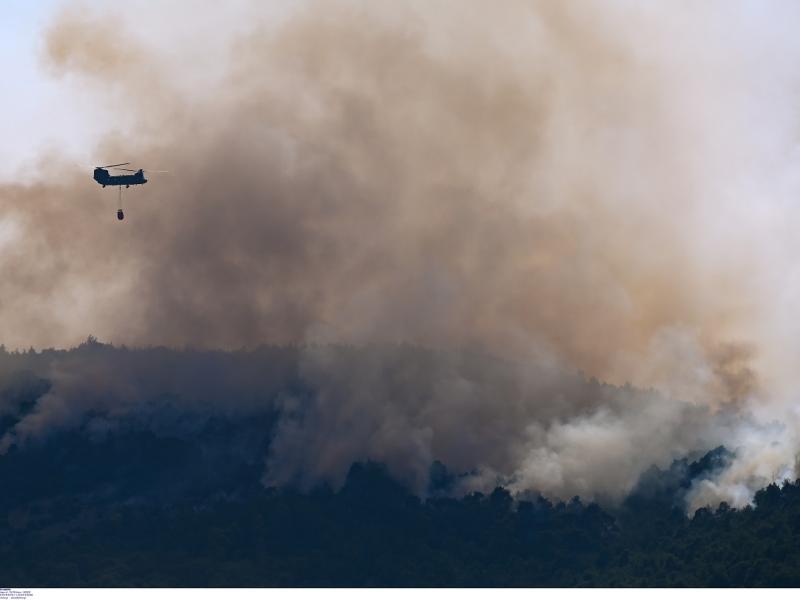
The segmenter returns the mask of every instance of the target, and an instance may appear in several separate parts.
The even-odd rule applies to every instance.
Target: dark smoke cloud
[[[256,17],[231,42],[227,66],[199,87],[122,21],[110,31],[101,12],[67,10],[54,21],[45,38],[46,65],[55,74],[80,80],[98,105],[118,107],[126,122],[95,150],[106,161],[122,159],[173,172],[124,195],[129,217],[122,225],[112,222],[115,191],[99,191],[86,174],[63,168],[58,181],[2,188],[2,333],[8,346],[69,345],[92,331],[105,340],[130,344],[236,348],[268,342],[381,344],[405,342],[461,352],[470,347],[500,358],[453,365],[444,357],[398,381],[383,379],[384,353],[327,356],[327,349],[304,351],[301,363],[319,391],[296,419],[292,397],[285,398],[266,477],[282,481],[340,477],[350,461],[369,454],[417,481],[432,458],[554,492],[620,494],[653,462],[663,466],[685,451],[724,443],[731,412],[743,414],[763,394],[757,258],[707,201],[713,177],[740,158],[721,149],[736,138],[726,130],[733,107],[709,119],[707,99],[727,92],[729,82],[717,70],[723,47],[686,20],[655,10],[556,2],[509,2],[501,12],[480,4],[325,3],[296,8],[276,26]],[[658,390],[650,394],[575,383],[578,370],[614,383],[629,381]],[[792,444],[785,442],[770,464],[788,464]],[[72,376],[98,386],[101,379],[75,365]],[[52,396],[53,421],[65,420],[56,396]],[[89,388],[68,398],[92,398]],[[675,32],[687,42],[675,49]],[[698,47],[709,51],[690,61]]]

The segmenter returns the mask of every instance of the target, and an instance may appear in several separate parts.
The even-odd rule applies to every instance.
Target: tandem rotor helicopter
[[[123,167],[131,163],[128,162],[109,165],[94,167],[93,179],[104,188],[107,186],[118,186],[119,190],[117,216],[118,220],[124,220],[124,213],[122,207],[122,187],[128,188],[132,185],[142,185],[148,182],[144,175],[145,169],[135,170]],[[126,171],[132,173],[131,175],[111,175],[108,169],[113,169],[119,171]],[[147,170],[147,172],[164,173],[168,171],[157,171]]]

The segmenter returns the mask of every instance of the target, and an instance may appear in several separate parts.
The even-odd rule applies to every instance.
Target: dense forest
[[[342,485],[274,486],[264,481],[264,456],[275,419],[274,409],[237,419],[237,414],[189,415],[174,408],[166,415],[157,408],[137,410],[114,425],[90,402],[79,418],[61,420],[43,436],[26,438],[20,425],[52,386],[40,364],[69,355],[53,353],[5,353],[0,363],[0,438],[7,441],[0,458],[0,587],[67,586],[800,586],[800,481],[767,486],[756,494],[752,506],[737,510],[723,504],[689,514],[683,497],[694,479],[725,465],[732,454],[722,446],[692,459],[676,460],[668,469],[651,468],[622,502],[596,504],[577,497],[561,500],[532,492],[514,495],[500,485],[490,493],[459,492],[460,475],[436,460],[431,464],[426,489],[412,490],[380,462],[365,460],[352,463]],[[77,354],[111,352],[90,344]],[[272,366],[291,379],[289,362],[281,366]],[[162,362],[172,356],[164,350],[153,350]]]
[[[0,529],[0,582],[5,586],[31,587],[54,586],[558,586],[800,586],[800,482],[770,486],[756,494],[756,507],[737,511],[721,504],[716,510],[700,509],[692,518],[659,499],[633,498],[611,511],[576,499],[555,503],[541,497],[517,501],[502,487],[487,495],[473,493],[462,498],[430,497],[423,502],[392,480],[380,464],[354,464],[344,487],[336,493],[325,487],[306,493],[264,488],[238,498],[220,498],[200,504],[189,501],[167,505],[132,503],[93,505],[74,497],[9,510],[7,498],[3,501],[6,518]],[[8,482],[8,464],[3,464],[3,480]]]

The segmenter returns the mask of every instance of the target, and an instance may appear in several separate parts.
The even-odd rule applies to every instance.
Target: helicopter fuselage
[[[147,183],[147,180],[144,176],[142,168],[131,175],[110,175],[106,169],[100,168],[95,168],[93,176],[94,180],[104,187],[107,186],[123,186],[128,187],[132,185],[141,185]]]

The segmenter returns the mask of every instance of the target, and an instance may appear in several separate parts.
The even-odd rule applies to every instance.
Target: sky
[[[43,32],[61,0],[42,0],[34,2],[22,0],[8,0],[0,4],[0,70],[8,81],[15,82],[0,97],[0,122],[6,141],[0,145],[0,178],[9,179],[22,167],[33,163],[42,149],[47,147],[60,148],[67,147],[74,151],[79,150],[92,139],[92,124],[89,111],[82,110],[78,103],[65,98],[63,86],[45,73],[41,61]]]
[[[6,140],[0,144],[0,180],[34,177],[48,168],[40,162],[43,156],[66,159],[87,168],[108,158],[96,155],[96,146],[103,135],[112,132],[127,132],[130,123],[125,104],[115,107],[83,92],[81,82],[48,69],[44,35],[60,13],[69,8],[103,15],[96,27],[110,31],[114,25],[131,17],[138,36],[150,42],[162,52],[165,60],[178,62],[188,85],[213,79],[220,72],[231,36],[238,29],[246,28],[249,0],[235,0],[226,3],[224,10],[198,11],[196,5],[185,0],[155,4],[147,0],[134,0],[125,4],[124,9],[103,0],[87,0],[76,2],[72,0],[4,0],[0,5],[0,68],[7,80],[14,82],[14,86],[0,97],[0,123]],[[262,3],[261,14],[278,21],[288,12],[289,3],[283,0]],[[202,38],[203,44],[188,44]]]

